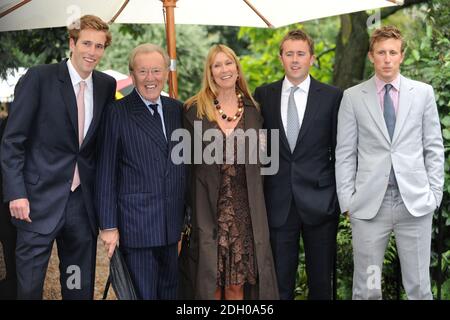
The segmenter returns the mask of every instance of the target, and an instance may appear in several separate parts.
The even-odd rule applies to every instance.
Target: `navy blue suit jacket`
[[[16,86],[14,101],[9,111],[9,118],[2,141],[1,152],[1,161],[3,176],[3,189],[5,202],[21,198],[29,198],[31,223],[15,219],[11,220],[17,227],[42,234],[48,234],[52,232],[63,215],[69,195],[76,163],[78,163],[82,190],[92,232],[96,234],[98,229],[93,203],[96,162],[97,129],[101,120],[104,107],[114,100],[116,84],[114,78],[97,71],[93,71],[93,118],[81,148],[78,141],[78,126],[76,98],[67,66],[67,59],[57,64],[43,65],[30,68]]]
[[[282,80],[259,87],[255,91],[255,98],[261,106],[261,110],[264,120],[264,128],[270,130],[279,130],[279,169],[277,174],[265,176],[264,184],[266,204],[269,220],[269,225],[274,228],[281,227],[286,221],[293,200],[301,216],[303,222],[310,225],[317,225],[328,219],[335,218],[338,213],[338,205],[336,191],[334,170],[337,124],[337,116],[342,94],[340,89],[319,82],[311,77],[311,80],[304,117],[295,148],[293,154],[291,152],[281,118],[281,108]],[[271,151],[271,140],[268,138],[268,146]]]
[[[169,245],[177,242],[180,238],[183,220],[184,204],[185,168],[184,164],[176,165],[171,161],[171,151],[176,142],[169,141],[173,131],[182,127],[182,105],[179,101],[166,97],[161,96],[167,139],[167,143],[162,131],[158,127],[151,113],[134,89],[129,95],[111,105],[108,109],[103,134],[103,142],[100,149],[96,191],[100,229],[119,228],[120,244],[128,247],[139,248]]]

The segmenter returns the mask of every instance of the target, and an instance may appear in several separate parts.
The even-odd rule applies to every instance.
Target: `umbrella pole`
[[[174,9],[176,6],[176,0],[162,0],[166,15],[166,32],[167,46],[168,52],[170,59],[169,87],[169,95],[174,98],[178,98],[177,72],[176,71],[176,37],[175,30]]]

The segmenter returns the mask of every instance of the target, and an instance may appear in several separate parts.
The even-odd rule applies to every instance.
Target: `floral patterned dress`
[[[234,159],[231,164],[226,162],[226,151],[227,139],[232,139],[223,134],[224,140],[224,163],[220,165],[221,181],[219,194],[217,215],[218,221],[218,254],[217,277],[217,286],[222,287],[226,287],[231,285],[256,284],[257,272],[257,268],[255,258],[254,243],[248,198],[245,164],[237,164],[237,148],[234,148]],[[235,129],[244,129],[244,118],[243,114]]]

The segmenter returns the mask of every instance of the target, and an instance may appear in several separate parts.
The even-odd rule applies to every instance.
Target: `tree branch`
[[[404,8],[412,6],[417,4],[424,3],[429,3],[432,1],[430,0],[405,0],[403,5],[401,6],[394,6],[381,9],[381,11],[380,15],[381,19],[384,19],[400,10],[404,9]]]
[[[318,65],[318,69],[322,69],[321,68],[320,58],[324,55],[330,52],[335,51],[336,47],[335,45],[334,47],[327,49],[321,52],[316,58],[317,63]]]

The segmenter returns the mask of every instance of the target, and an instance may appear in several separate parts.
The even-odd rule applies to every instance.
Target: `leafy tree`
[[[366,62],[366,54],[368,50],[368,42],[369,38],[368,31],[369,14],[365,11],[342,15],[340,17],[340,26],[339,33],[336,39],[336,53],[335,51],[336,63],[333,72],[333,84],[343,89],[345,89],[361,82],[364,78],[364,73]],[[397,12],[414,5],[432,1],[430,0],[405,0],[403,6],[390,7],[382,9],[378,18],[385,19]]]
[[[10,68],[27,67],[38,64],[49,63],[61,60],[65,56],[68,49],[68,36],[65,28],[50,28],[44,29],[4,32],[0,32],[0,41],[2,45],[0,48],[0,78],[6,77],[6,70]]]
[[[250,54],[241,56],[241,62],[250,86],[253,89],[260,85],[281,79],[284,73],[279,57],[279,46],[282,39],[287,32],[294,29],[302,28],[311,35],[315,43],[315,52],[316,60],[314,66],[311,70],[312,76],[323,82],[330,83],[334,61],[334,40],[337,32],[338,20],[334,16],[333,18],[320,19],[320,24],[316,21],[310,22],[303,24],[295,24],[290,26],[274,29],[241,28],[239,35],[240,38],[248,38],[250,43],[249,48]]]
[[[215,43],[220,44],[224,44],[228,46],[233,49],[238,56],[249,54],[249,50],[248,48],[250,44],[249,39],[244,37],[239,37],[240,27],[222,26],[206,26],[208,34],[213,34],[217,35],[217,39]]]

